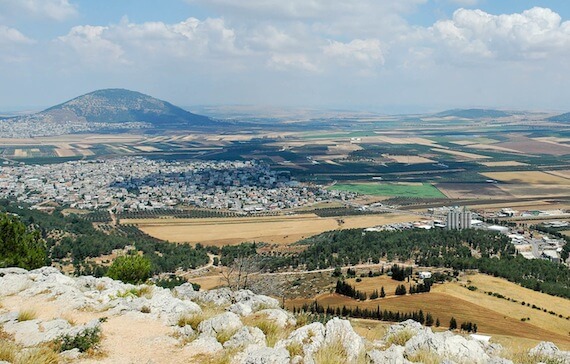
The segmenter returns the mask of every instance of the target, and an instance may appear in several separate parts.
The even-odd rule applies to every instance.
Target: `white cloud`
[[[458,9],[450,20],[437,21],[429,30],[432,40],[461,54],[497,59],[540,59],[570,52],[570,21],[562,22],[560,15],[549,9],[536,7],[521,13],[497,15],[492,15],[480,10]]]
[[[268,63],[270,67],[283,71],[293,69],[302,70],[312,72],[319,72],[320,70],[315,64],[310,61],[306,55],[302,54],[276,54],[271,57]]]
[[[77,15],[77,10],[76,6],[70,3],[69,0],[0,0],[0,8],[12,12],[17,13],[17,15],[29,15],[36,17],[47,18],[58,21],[62,21],[74,16]]]
[[[85,63],[92,64],[98,64],[102,62],[123,63],[127,61],[123,58],[124,52],[120,46],[105,38],[106,33],[110,30],[108,27],[86,25],[73,27],[70,32],[66,35],[58,38],[59,42],[72,48],[80,57]]]
[[[380,41],[376,39],[355,39],[348,43],[344,43],[336,41],[331,41],[323,50],[325,55],[343,60],[355,60],[369,66],[380,65],[384,64],[384,58],[380,43]]]
[[[4,45],[9,44],[30,44],[35,42],[24,35],[16,29],[12,28],[2,25],[0,25],[0,44]]]

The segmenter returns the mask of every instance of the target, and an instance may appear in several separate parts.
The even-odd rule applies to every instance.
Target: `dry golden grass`
[[[387,157],[394,161],[398,163],[412,164],[433,163],[434,161],[430,159],[424,157],[411,155],[389,155]]]
[[[494,172],[482,173],[486,177],[504,182],[535,185],[570,185],[570,179],[540,171],[518,171],[516,172]]]
[[[347,364],[347,354],[345,349],[341,342],[336,342],[329,344],[322,347],[314,354],[314,360],[316,364]]]
[[[346,281],[351,285],[355,286],[356,289],[366,292],[369,296],[374,290],[378,290],[379,293],[383,286],[387,297],[390,296],[394,296],[396,287],[402,283],[392,279],[385,275],[376,277],[367,277],[361,278],[361,282],[356,282],[356,278],[347,279]],[[378,299],[377,303],[378,301],[381,305],[382,299]]]
[[[157,238],[174,242],[202,243],[208,245],[217,245],[238,244],[245,241],[262,241],[270,243],[286,244],[327,231],[338,229],[346,229],[367,227],[384,224],[417,220],[417,216],[392,214],[388,215],[371,215],[343,217],[344,224],[339,225],[337,218],[322,218],[312,214],[302,215],[246,218],[192,219],[150,219],[122,220],[126,224],[135,224],[144,232]]]
[[[431,364],[438,364],[442,362],[444,358],[443,358],[435,353],[425,349],[424,350],[420,350],[418,351],[413,355],[406,356],[408,360],[414,363]]]
[[[33,320],[37,318],[37,313],[35,310],[31,309],[24,309],[18,312],[17,321],[21,322],[26,321]]]
[[[391,323],[380,321],[375,320],[359,319],[351,319],[351,324],[355,332],[367,340],[371,342],[382,339],[385,335],[390,324]]]
[[[432,148],[432,150],[438,152],[452,155],[460,157],[471,160],[486,159],[491,158],[487,156],[471,153],[462,152],[453,150],[437,148]]]
[[[409,340],[414,336],[414,332],[411,332],[413,331],[406,329],[404,329],[396,333],[394,333],[390,335],[386,338],[385,343],[386,348],[388,348],[392,345],[397,345],[404,346],[408,340]]]
[[[272,347],[280,340],[285,338],[293,331],[294,327],[288,327],[282,328],[276,324],[273,320],[268,319],[265,315],[259,314],[255,314],[244,318],[243,321],[244,325],[248,326],[257,327],[264,333],[266,337],[267,346]]]
[[[513,313],[496,312],[494,305],[482,300],[474,299],[474,303],[447,293],[439,292],[439,286],[430,293],[402,296],[394,296],[379,300],[357,301],[348,297],[335,294],[326,294],[307,299],[295,299],[287,302],[287,308],[298,307],[305,303],[309,303],[316,299],[322,306],[340,307],[344,306],[376,309],[378,305],[383,309],[394,311],[409,312],[421,310],[425,313],[431,313],[435,319],[439,319],[443,328],[447,326],[452,316],[459,322],[469,321],[477,323],[480,333],[485,334],[536,340],[541,341],[551,341],[563,348],[570,348],[570,337],[568,337],[568,330],[563,334],[553,330],[550,324],[546,326],[533,325],[533,321],[522,322],[518,316],[509,316]],[[459,286],[467,295],[476,293]],[[553,320],[553,316],[545,314]],[[510,304],[517,306],[511,302],[505,301]]]
[[[24,351],[19,354],[15,359],[14,364],[59,364],[59,358],[57,353],[51,349],[46,347],[39,347],[31,350]]]
[[[0,340],[0,361],[6,361],[12,363],[15,359],[18,352],[18,348],[17,347],[13,342],[6,340],[1,339],[3,340]]]
[[[177,325],[181,327],[189,325],[195,330],[196,330],[201,322],[223,313],[226,312],[224,309],[218,306],[210,305],[203,305],[201,313],[191,314],[185,314],[180,316],[178,320]]]

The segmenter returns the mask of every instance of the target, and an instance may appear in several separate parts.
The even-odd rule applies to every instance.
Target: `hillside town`
[[[0,168],[0,198],[12,198],[39,208],[46,203],[56,203],[61,206],[87,210],[110,209],[116,212],[175,208],[182,205],[249,213],[273,211],[298,207],[326,200],[345,200],[354,197],[352,193],[326,190],[318,186],[305,185],[292,180],[288,172],[273,171],[265,163],[254,161],[218,161],[198,162],[150,160],[142,157],[122,157],[112,159],[85,161],[76,161],[59,164],[39,165],[5,165]]]

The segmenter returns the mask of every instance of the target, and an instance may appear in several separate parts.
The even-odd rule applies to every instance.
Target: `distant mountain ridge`
[[[155,127],[176,126],[205,126],[211,124],[212,120],[205,116],[194,114],[172,104],[141,93],[124,89],[102,89],[80,96],[61,104],[46,109],[41,113],[57,117],[74,115],[78,118],[84,118],[87,122],[110,123],[135,122],[146,122],[151,124]]]
[[[170,103],[141,93],[124,89],[102,89],[78,97],[40,112],[26,115],[0,118],[0,137],[11,138],[21,138],[60,135],[91,132],[100,133],[140,130],[161,130],[216,131],[229,124],[214,120],[205,116],[194,114]]]
[[[512,114],[504,111],[492,109],[455,109],[441,112],[433,115],[439,117],[455,117],[467,119],[493,118],[500,118],[505,117],[512,116]]]
[[[560,115],[556,115],[548,118],[546,119],[547,121],[560,122],[570,122],[570,111],[569,113],[565,113]]]

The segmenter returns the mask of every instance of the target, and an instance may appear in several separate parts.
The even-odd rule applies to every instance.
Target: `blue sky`
[[[213,0],[0,0],[0,111],[48,106],[96,89],[118,87],[141,91],[183,106],[202,105],[247,105],[357,109],[391,112],[427,111],[461,107],[490,107],[532,110],[570,110],[567,87],[570,79],[570,3],[566,1],[478,0]]]

